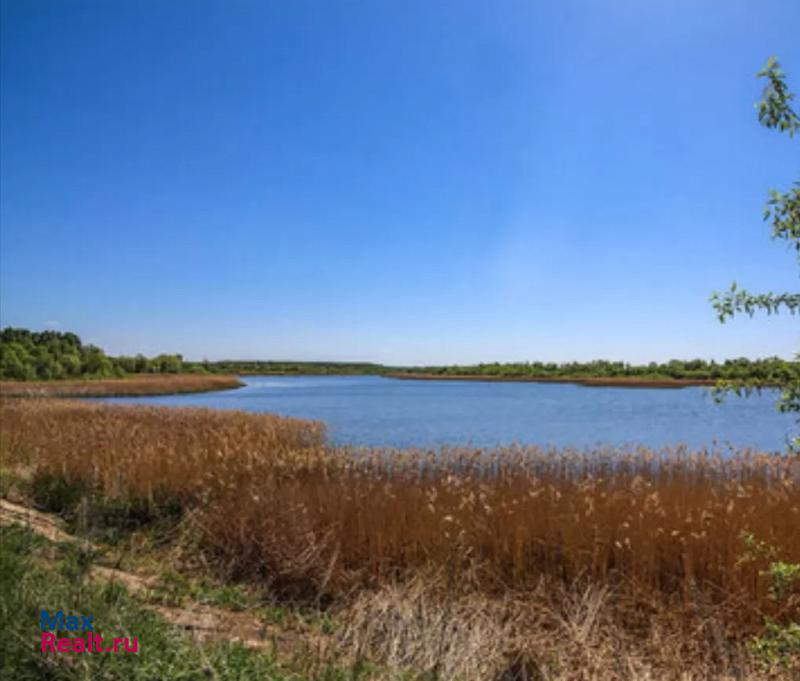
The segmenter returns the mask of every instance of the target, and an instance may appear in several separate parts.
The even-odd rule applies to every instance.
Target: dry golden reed
[[[0,381],[0,396],[7,397],[90,397],[135,396],[199,392],[237,388],[243,384],[236,376],[197,374],[153,374],[151,375],[136,375],[123,378],[38,381]]]
[[[433,452],[350,449],[327,445],[322,423],[239,412],[123,406],[52,400],[4,400],[0,409],[0,452],[5,466],[20,463],[85,484],[106,497],[155,504],[178,504],[197,521],[199,546],[232,577],[267,581],[295,593],[342,594],[357,586],[382,586],[433,567],[441,569],[455,585],[488,594],[523,593],[540,587],[543,578],[554,584],[589,583],[624,591],[635,600],[658,599],[696,609],[702,603],[732,602],[742,622],[760,623],[765,613],[781,618],[780,605],[769,598],[764,560],[742,560],[744,532],[774,547],[780,560],[800,563],[800,460],[745,451],[727,456],[678,448],[657,454],[646,450],[576,452],[514,447],[487,450],[448,448]]]

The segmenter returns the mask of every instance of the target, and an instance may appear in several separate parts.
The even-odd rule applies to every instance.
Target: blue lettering
[[[47,629],[59,629],[63,627],[64,621],[64,617],[63,612],[59,610],[52,619],[47,611],[42,611],[40,619],[40,627],[42,630]]]
[[[75,630],[94,631],[93,624],[93,616],[87,616],[83,615],[77,616],[71,615],[65,617],[63,611],[59,610],[52,617],[48,611],[44,610],[40,612],[40,627],[42,630],[65,629],[72,631]]]

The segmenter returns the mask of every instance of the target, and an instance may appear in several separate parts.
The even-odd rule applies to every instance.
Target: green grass
[[[13,488],[19,487],[19,486],[27,483],[19,474],[12,470],[0,466],[0,499],[6,499]]]
[[[167,570],[161,574],[158,582],[149,597],[150,602],[173,606],[179,606],[189,601],[196,603],[221,607],[234,611],[240,611],[255,608],[260,602],[246,591],[241,585],[231,584],[215,584],[203,579],[193,578],[172,570]]]
[[[183,512],[178,503],[163,503],[157,504],[145,499],[112,499],[97,493],[81,480],[69,480],[61,475],[43,472],[36,475],[19,488],[28,493],[37,507],[46,512],[58,514],[65,520],[68,531],[93,541],[114,545],[130,537],[132,533],[146,528],[152,531],[174,527]]]
[[[325,667],[311,677],[288,668],[270,655],[230,644],[199,645],[137,602],[118,584],[99,585],[88,580],[88,573],[93,557],[75,546],[57,545],[40,538],[24,528],[13,526],[0,529],[0,678],[18,681],[49,680],[77,681],[102,680],[139,681],[235,680],[263,679],[285,681],[314,678],[324,681],[341,681],[362,676],[363,670]],[[41,634],[39,623],[40,610],[59,611],[93,616],[96,633],[107,639],[115,637],[139,637],[139,653],[101,654],[39,653]],[[218,599],[239,602],[229,594]]]

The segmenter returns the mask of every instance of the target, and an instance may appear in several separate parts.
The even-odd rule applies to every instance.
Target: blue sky
[[[181,352],[189,358],[359,359],[403,363],[612,358],[636,362],[681,357],[791,356],[799,347],[800,329],[796,316],[717,323],[707,297],[735,280],[754,290],[797,290],[798,263],[782,242],[771,241],[760,211],[769,187],[787,188],[800,171],[798,141],[758,127],[753,105],[761,91],[754,74],[772,53],[779,56],[796,91],[800,92],[800,2],[789,0],[757,3],[731,0],[491,2],[277,2],[2,0],[0,321],[4,325],[72,330],[113,353]]]

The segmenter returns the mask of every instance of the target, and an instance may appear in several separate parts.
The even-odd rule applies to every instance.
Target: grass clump
[[[128,681],[149,681],[153,679],[223,679],[241,681],[257,678],[282,680],[298,678],[282,668],[268,655],[247,650],[240,646],[223,644],[200,648],[187,637],[135,602],[119,584],[96,585],[87,580],[89,561],[79,548],[55,547],[20,526],[0,529],[0,628],[3,638],[4,654],[0,656],[0,678],[22,681],[48,679],[70,681],[97,679]],[[107,640],[116,637],[138,637],[139,653],[99,654],[39,653],[41,609],[50,611],[61,610],[93,616],[96,632]],[[55,563],[43,559],[55,553]]]
[[[149,596],[151,602],[175,606],[180,605],[188,601],[200,604],[218,606],[234,611],[243,611],[249,608],[255,608],[260,604],[258,599],[249,594],[242,585],[230,584],[215,584],[203,579],[196,578],[168,569],[160,574],[159,579]]]

